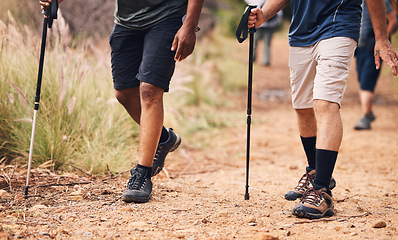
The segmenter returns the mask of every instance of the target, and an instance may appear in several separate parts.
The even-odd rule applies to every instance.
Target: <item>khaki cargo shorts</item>
[[[298,109],[313,108],[313,101],[316,99],[337,103],[340,107],[346,87],[350,65],[352,61],[357,44],[353,39],[346,37],[333,37],[335,38],[324,39],[309,47],[290,47],[290,57],[289,61],[290,73],[290,82],[292,93],[292,101],[294,109]]]

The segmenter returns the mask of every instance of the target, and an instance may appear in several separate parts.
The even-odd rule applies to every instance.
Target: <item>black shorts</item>
[[[115,89],[122,89],[138,87],[141,81],[151,84],[164,89],[166,93],[169,89],[170,81],[175,69],[175,59],[174,61],[175,52],[171,51],[172,43],[177,32],[182,25],[182,17],[173,17],[165,20],[148,29],[142,30],[136,30],[128,28],[115,24],[111,35],[109,41],[111,48],[111,60],[113,81]]]

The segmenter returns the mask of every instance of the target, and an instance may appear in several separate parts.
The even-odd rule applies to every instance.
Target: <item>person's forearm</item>
[[[286,6],[289,2],[289,0],[267,0],[264,4],[262,8],[262,11],[266,21],[273,17],[275,15]]]
[[[387,13],[387,22],[388,20],[387,27],[387,35],[390,36],[397,30],[398,25],[398,21],[394,11],[389,12],[391,13]]]
[[[184,25],[191,27],[194,29],[195,29],[198,24],[200,15],[204,0],[188,0],[188,4],[186,17],[184,23]]]
[[[376,41],[381,40],[388,40],[387,32],[386,13],[385,7],[384,0],[366,0],[367,7],[370,15],[375,36]]]

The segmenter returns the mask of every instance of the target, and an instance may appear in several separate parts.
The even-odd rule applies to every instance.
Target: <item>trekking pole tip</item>
[[[250,196],[249,198],[249,193],[245,193],[245,200],[249,200]]]
[[[25,186],[25,193],[24,198],[27,199],[28,199],[28,194],[29,186]]]

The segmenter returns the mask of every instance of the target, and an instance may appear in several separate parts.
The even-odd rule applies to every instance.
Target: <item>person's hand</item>
[[[41,6],[41,9],[44,10],[44,7],[48,7],[50,4],[51,0],[40,0],[39,2]],[[60,3],[64,0],[58,0],[58,3]]]
[[[374,52],[376,69],[379,69],[381,65],[381,59],[389,66],[394,76],[397,76],[398,72],[398,55],[391,45],[390,41],[386,40],[382,41],[376,41]]]
[[[265,21],[265,18],[263,13],[261,9],[259,8],[253,8],[250,13],[248,20],[248,27],[249,29],[254,27],[258,27],[262,25]]]
[[[192,53],[194,49],[196,41],[195,27],[191,27],[183,25],[178,31],[175,36],[172,45],[171,51],[175,51],[175,60],[178,61],[182,61]]]

